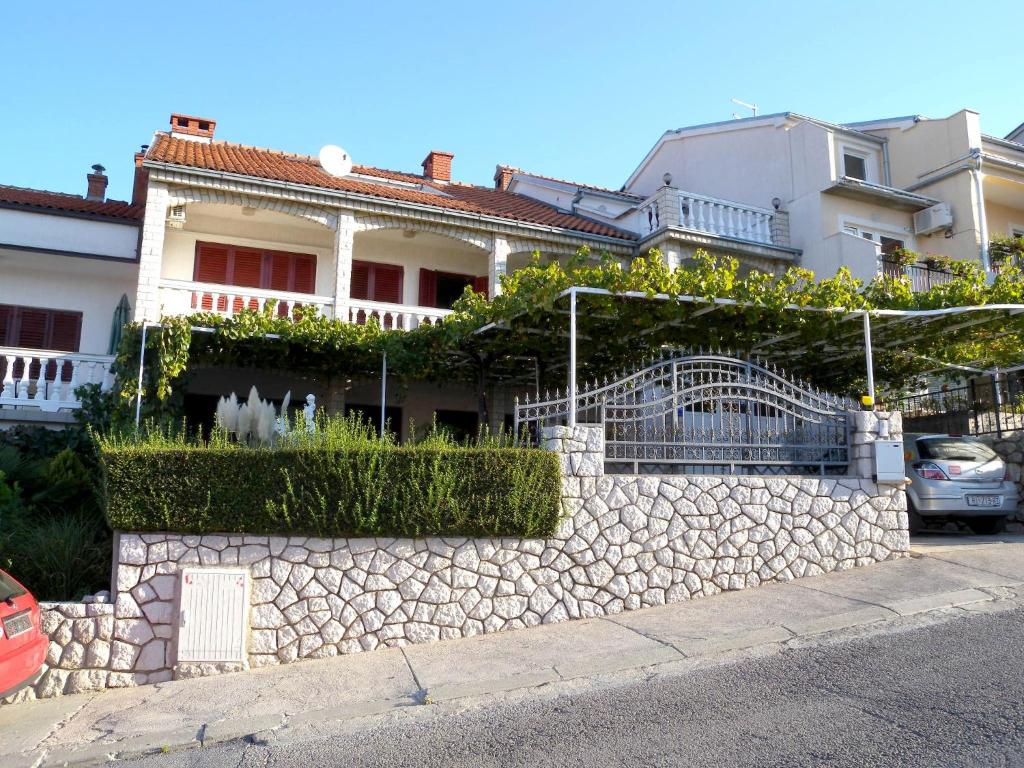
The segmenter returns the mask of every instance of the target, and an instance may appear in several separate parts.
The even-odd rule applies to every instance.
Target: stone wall
[[[1004,432],[1001,437],[994,434],[986,435],[981,438],[999,454],[1005,461],[1011,477],[1017,485],[1021,495],[1017,510],[1016,516],[1007,522],[1007,530],[1013,532],[1024,532],[1024,430]]]
[[[475,635],[620,612],[859,566],[906,555],[909,546],[903,489],[853,477],[605,476],[601,430],[582,426],[547,430],[546,447],[562,454],[564,516],[555,535],[548,539],[329,539],[231,534],[194,536],[165,533],[120,533],[117,542],[116,600],[103,628],[111,646],[108,675],[82,676],[97,687],[154,682],[171,676],[184,677]],[[247,660],[241,664],[176,664],[175,641],[179,571],[184,566],[238,566],[252,578]],[[70,674],[63,686],[37,686],[40,696],[70,691]],[[48,632],[67,634],[64,628],[50,622]]]

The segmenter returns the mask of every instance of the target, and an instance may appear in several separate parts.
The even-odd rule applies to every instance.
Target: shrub
[[[350,422],[329,426],[316,436],[297,436],[291,444],[276,448],[248,448],[216,439],[205,445],[157,437],[139,442],[108,440],[101,442],[102,494],[109,526],[122,530],[155,530],[187,533],[238,532],[261,534],[300,534],[326,537],[345,536],[547,536],[554,532],[559,516],[560,477],[557,456],[544,451],[512,447],[490,440],[478,446],[457,445],[435,433],[422,444],[402,446],[351,428]]]

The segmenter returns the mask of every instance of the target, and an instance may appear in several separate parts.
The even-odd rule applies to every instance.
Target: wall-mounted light
[[[668,172],[664,172],[662,179],[665,186],[671,186],[672,178],[672,174]]]
[[[417,234],[415,230],[408,229],[404,229],[401,235],[405,238],[410,239],[414,238]]]
[[[779,197],[774,197],[771,201],[774,210],[778,211],[780,209],[782,201]]]

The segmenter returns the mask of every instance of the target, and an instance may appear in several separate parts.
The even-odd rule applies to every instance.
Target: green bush
[[[76,599],[87,593],[109,588],[111,547],[111,536],[99,507],[94,487],[97,474],[93,441],[83,429],[74,427],[59,431],[27,427],[17,427],[0,432],[0,567],[10,572],[41,600],[61,600]]]
[[[114,529],[208,533],[301,534],[327,537],[342,536],[546,536],[554,532],[559,518],[560,475],[557,457],[549,452],[516,447],[507,437],[480,436],[475,444],[459,443],[435,427],[417,444],[398,445],[390,433],[378,438],[370,424],[356,417],[322,419],[313,435],[302,429],[277,440],[276,447],[249,447],[216,430],[209,443],[164,431],[126,438],[109,437],[100,440],[103,502],[109,524]]]

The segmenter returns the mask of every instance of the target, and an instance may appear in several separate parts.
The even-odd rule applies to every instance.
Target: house
[[[112,335],[116,317],[129,318],[138,280],[138,250],[142,205],[104,198],[108,180],[103,167],[97,164],[87,176],[87,194],[82,196],[0,185],[0,427],[16,423],[63,424],[73,419],[69,411],[79,405],[74,390],[82,384],[110,385],[109,367],[113,360]]]
[[[1020,128],[1003,140],[982,133],[977,112],[964,110],[938,120],[915,116],[840,125],[789,112],[679,128],[663,134],[623,185],[622,192],[640,198],[677,198],[671,216],[680,216],[685,226],[699,216],[704,205],[693,202],[702,196],[730,201],[742,206],[788,214],[788,243],[801,252],[799,263],[826,277],[845,265],[859,279],[869,280],[881,270],[898,271],[904,267],[886,258],[901,248],[963,260],[978,260],[988,267],[988,242],[993,236],[1024,234],[1024,146]],[[917,290],[946,279],[943,272],[918,263],[907,270]]]

